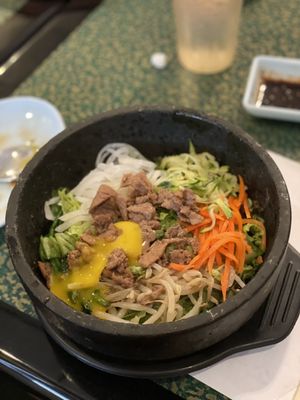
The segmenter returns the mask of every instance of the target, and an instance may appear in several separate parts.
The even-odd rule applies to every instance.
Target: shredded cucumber
[[[60,200],[59,202],[61,206],[63,214],[73,211],[75,211],[80,208],[80,202],[76,200],[73,194],[69,192],[66,188],[63,188],[58,190],[58,196]]]
[[[53,258],[58,258],[66,256],[67,254],[75,248],[76,238],[66,233],[57,233],[53,236],[47,237],[41,237],[40,242],[43,253],[44,259],[49,260]]]
[[[64,257],[71,251],[75,248],[75,244],[79,239],[82,234],[90,227],[90,223],[83,222],[74,225],[66,231],[62,233],[56,233],[52,235],[45,236],[41,236],[40,241],[40,256],[43,261],[49,260],[53,258],[57,258]]]
[[[60,217],[69,212],[76,211],[81,206],[80,202],[76,200],[72,193],[71,193],[65,188],[61,188],[56,192],[59,199],[58,203],[52,205],[52,210],[53,214],[56,218],[53,222],[49,230],[49,233],[45,236],[41,236],[40,241],[40,248],[39,246],[40,257],[42,261],[50,261],[51,265],[55,267],[61,259],[64,259],[70,251],[74,250],[76,243],[80,238],[80,236],[91,226],[90,222],[82,222],[72,225],[70,228],[63,232],[55,232],[55,228],[61,224]],[[60,268],[53,268],[58,270]]]
[[[166,182],[163,182],[162,185],[168,185],[172,187],[180,189],[185,188],[189,188],[193,190],[198,197],[199,202],[207,204],[213,203],[218,205],[229,219],[232,215],[226,199],[229,195],[237,196],[238,188],[238,184],[237,177],[229,172],[229,166],[220,166],[214,156],[207,152],[196,154],[194,147],[190,142],[190,153],[185,153],[178,155],[163,157],[157,167],[166,171]]]

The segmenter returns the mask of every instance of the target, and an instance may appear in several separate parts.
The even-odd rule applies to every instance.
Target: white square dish
[[[260,55],[254,58],[251,67],[242,103],[247,112],[257,117],[290,121],[295,122],[300,122],[300,109],[275,106],[262,104],[260,94],[260,90],[264,77],[268,77],[280,81],[279,80],[296,82],[300,85],[300,59],[296,59],[281,57],[277,57]]]

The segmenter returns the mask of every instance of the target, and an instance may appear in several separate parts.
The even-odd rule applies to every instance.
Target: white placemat
[[[228,358],[208,368],[192,374],[193,377],[210,386],[234,400],[290,400],[298,398],[296,394],[297,388],[300,383],[300,318],[299,318],[291,334],[284,340],[278,344],[244,352]],[[285,179],[290,194],[292,207],[292,227],[290,239],[290,243],[300,252],[300,242],[299,238],[300,230],[300,163],[291,160],[273,152],[269,152],[272,157],[280,169]]]

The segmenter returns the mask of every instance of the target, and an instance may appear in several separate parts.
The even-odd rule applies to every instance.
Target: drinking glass
[[[237,44],[240,17],[243,0],[173,0],[173,5],[176,25],[177,37],[177,51],[179,60],[183,67],[195,73],[211,74],[223,71],[232,64]]]

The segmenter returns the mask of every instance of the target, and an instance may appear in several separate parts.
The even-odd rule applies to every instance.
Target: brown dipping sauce
[[[300,81],[292,81],[281,79],[276,79],[265,77],[263,77],[262,81],[259,88],[259,92],[258,99],[259,105],[272,106],[288,108],[296,109],[300,109]]]

